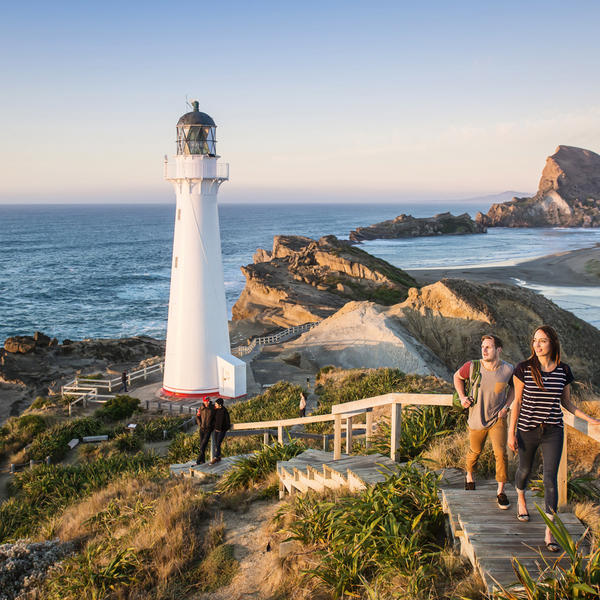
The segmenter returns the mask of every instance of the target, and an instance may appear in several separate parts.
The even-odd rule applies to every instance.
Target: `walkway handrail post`
[[[334,460],[337,460],[341,458],[341,449],[342,443],[341,439],[342,421],[342,415],[336,413],[334,423]]]
[[[368,449],[371,447],[371,440],[373,428],[373,411],[369,410],[366,414],[366,420],[365,443],[365,448]]]
[[[563,443],[561,459],[559,464],[557,480],[558,478],[558,509],[560,510],[566,507],[568,500],[568,477],[567,454],[568,450],[567,437],[567,428],[564,424],[563,431]]]
[[[346,454],[350,455],[352,453],[353,433],[353,416],[348,416],[346,420]]]
[[[399,455],[401,432],[402,405],[394,402],[391,406],[391,429],[390,452],[390,456],[391,460],[398,462],[400,457]]]

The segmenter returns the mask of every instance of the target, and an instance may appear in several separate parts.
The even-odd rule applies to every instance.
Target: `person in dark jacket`
[[[196,462],[196,464],[203,464],[205,461],[206,448],[210,440],[211,434],[214,429],[215,411],[214,407],[210,401],[210,397],[206,396],[203,399],[203,404],[197,409],[196,418],[200,433],[200,452]]]
[[[231,427],[230,416],[228,410],[224,406],[224,402],[222,398],[217,398],[215,402],[214,419],[215,452],[215,457],[211,460],[211,464],[215,464],[221,460],[221,445],[227,432]]]

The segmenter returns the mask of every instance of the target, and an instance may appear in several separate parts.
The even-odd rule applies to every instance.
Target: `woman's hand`
[[[499,411],[498,416],[500,419],[505,417],[508,413],[508,408],[505,406]]]
[[[508,435],[507,445],[513,452],[517,452],[518,450],[518,444],[516,436],[514,432],[515,431],[510,431]]]

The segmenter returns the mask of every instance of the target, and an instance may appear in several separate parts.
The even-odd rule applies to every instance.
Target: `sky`
[[[404,201],[409,199],[448,200],[509,191],[535,192],[546,159],[560,143],[600,151],[600,56],[597,26],[600,21],[600,3],[593,1],[553,2],[389,1],[217,2],[56,2],[2,3],[0,37],[0,202],[171,202],[174,191],[163,179],[163,156],[175,154],[175,124],[193,98],[216,121],[220,161],[230,163],[231,180],[221,187],[221,201]]]

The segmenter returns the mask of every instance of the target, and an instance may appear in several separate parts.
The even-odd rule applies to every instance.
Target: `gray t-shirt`
[[[499,367],[492,371],[485,368],[482,361],[480,361],[481,380],[476,404],[469,409],[468,423],[469,429],[480,430],[489,428],[497,421],[499,412],[506,404],[509,387],[512,383],[513,366],[501,360]],[[469,380],[472,364],[470,360],[462,366],[458,373],[463,379]]]

